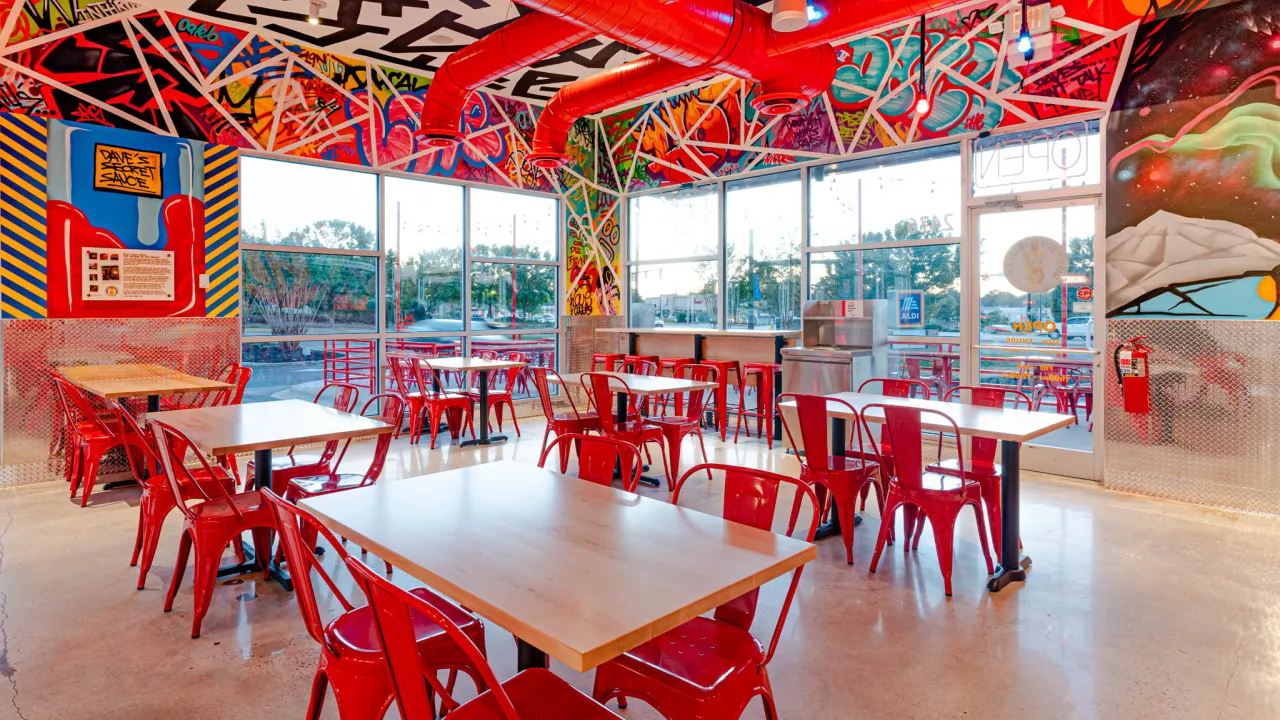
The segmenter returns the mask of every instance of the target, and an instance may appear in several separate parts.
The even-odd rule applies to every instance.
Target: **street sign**
[[[1088,285],[1077,288],[1076,293],[1077,299],[1081,301],[1090,301],[1093,297],[1093,289]]]

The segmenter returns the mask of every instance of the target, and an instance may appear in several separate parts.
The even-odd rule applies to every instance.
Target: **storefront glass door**
[[[974,241],[977,293],[966,293],[970,305],[969,362],[965,363],[965,384],[1010,388],[1024,393],[1034,409],[1075,415],[1077,423],[1028,443],[1022,464],[1028,469],[1086,478],[1094,478],[1094,372],[1101,373],[1094,339],[1101,340],[1100,318],[1095,317],[1095,247],[1099,210],[1096,197],[1075,200],[1037,203],[1010,203],[973,209],[970,234]]]

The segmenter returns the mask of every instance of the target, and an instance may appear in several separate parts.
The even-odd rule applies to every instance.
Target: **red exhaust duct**
[[[460,116],[466,100],[473,91],[509,73],[574,46],[597,35],[594,30],[558,17],[534,11],[515,20],[487,36],[450,55],[436,73],[424,98],[418,135],[425,138],[424,147],[446,147],[461,141]]]
[[[798,32],[775,33],[768,14],[742,0],[692,0],[657,4],[628,0],[515,0],[521,4],[574,22],[680,65],[703,69],[703,74],[680,74],[662,64],[636,61],[563,86],[540,119],[530,160],[545,168],[564,163],[568,129],[576,118],[722,71],[761,84],[752,107],[764,114],[785,114],[797,110],[830,87],[837,64],[830,42],[874,27],[953,4],[957,0],[863,0],[859,2],[824,0],[819,9],[825,15]],[[608,76],[615,74],[625,78],[626,88]],[[557,102],[563,93],[572,99]],[[662,80],[676,80],[661,88]]]
[[[649,55],[608,71],[589,76],[565,85],[553,97],[539,117],[533,148],[526,160],[534,166],[548,169],[562,166],[565,161],[565,144],[570,128],[577,119],[620,104],[631,99],[639,98],[713,76],[717,71],[704,67],[687,67],[655,55]],[[561,138],[560,144],[546,138]],[[549,152],[544,148],[549,145],[553,147]]]

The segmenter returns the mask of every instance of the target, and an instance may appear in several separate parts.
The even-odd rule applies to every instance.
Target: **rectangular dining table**
[[[498,461],[301,500],[300,505],[317,516],[330,529],[512,633],[519,641],[519,668],[545,667],[548,655],[583,673],[816,558],[813,544],[519,462]]]
[[[494,443],[505,442],[508,438],[504,435],[490,435],[488,428],[488,405],[489,373],[493,371],[526,366],[527,363],[507,360],[490,360],[472,357],[450,357],[446,358],[426,358],[432,370],[432,383],[436,392],[440,392],[441,388],[438,371],[442,370],[478,372],[479,420],[480,429],[479,437],[459,443],[461,447],[476,446],[486,446]]]
[[[709,381],[698,381],[660,376],[653,376],[614,372],[598,372],[616,379],[609,387],[616,392],[616,421],[620,424],[626,422],[629,404],[629,393],[641,396],[657,396],[717,388],[717,383]],[[586,373],[572,373],[560,376],[549,373],[547,380],[556,385],[562,381],[567,386],[573,385],[581,387],[581,378]],[[644,484],[657,487],[662,484],[658,479],[642,475],[640,479]],[[674,467],[672,472],[679,472]]]
[[[149,364],[116,364],[89,366],[59,366],[56,370],[72,384],[89,393],[105,399],[115,399],[131,397],[147,397],[147,412],[159,412],[161,396],[195,392],[217,391],[232,388],[231,384],[222,381],[191,375],[161,365]]]
[[[216,457],[253,451],[255,464],[254,488],[271,488],[272,470],[272,451],[276,448],[337,440],[365,438],[393,432],[394,427],[375,419],[300,400],[287,400],[147,413],[147,420],[160,421],[182,432],[201,453]],[[219,576],[251,571],[257,565],[250,547],[245,547],[247,563],[219,569]],[[286,589],[293,589],[287,573],[273,568],[273,574]]]
[[[844,392],[825,396],[846,401],[860,414],[868,404],[879,404],[914,407],[944,414],[954,420],[960,435],[1000,439],[1002,473],[1001,492],[1002,534],[1000,541],[1000,566],[988,583],[989,590],[998,591],[1011,582],[1025,580],[1030,558],[1022,558],[1019,546],[1019,513],[1020,453],[1022,444],[1074,423],[1076,419],[1072,416],[1050,413],[987,407],[973,404],[901,398],[866,393]],[[843,455],[849,434],[845,422],[855,418],[843,404],[828,403],[828,414],[832,421],[831,436],[831,451],[833,455]],[[922,415],[922,428],[927,431],[952,432],[952,427],[935,416]],[[884,423],[883,412],[872,408],[864,414],[868,423]],[[795,411],[795,402],[788,399],[780,405]]]

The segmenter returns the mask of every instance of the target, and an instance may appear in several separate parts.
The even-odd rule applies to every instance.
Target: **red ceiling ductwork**
[[[538,12],[533,12],[513,21],[487,36],[451,54],[435,74],[424,98],[418,135],[425,138],[425,147],[451,146],[461,140],[460,116],[465,103],[471,93],[511,72],[572,47],[595,36],[595,30],[559,17]]]
[[[837,65],[831,41],[952,4],[957,0],[863,0],[859,2],[828,0],[817,3],[823,16],[799,32],[779,33],[772,31],[769,14],[741,0],[687,0],[665,3],[606,0],[514,0],[525,6],[558,16],[687,68],[687,74],[646,58],[568,84],[557,93],[539,121],[530,161],[543,168],[564,164],[568,129],[577,118],[724,71],[762,85],[752,102],[757,111],[767,114],[785,114],[801,108],[829,87]]]

